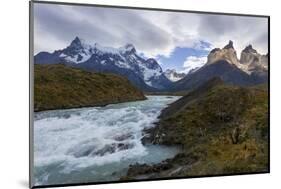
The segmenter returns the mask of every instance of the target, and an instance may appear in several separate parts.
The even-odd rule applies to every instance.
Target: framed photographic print
[[[270,55],[269,40],[270,16],[163,9],[51,2],[43,1],[30,1],[30,188],[126,182],[248,174],[269,173],[270,169],[269,158],[269,75]]]

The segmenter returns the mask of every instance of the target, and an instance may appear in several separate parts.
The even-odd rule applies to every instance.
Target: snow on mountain
[[[240,61],[237,57],[236,51],[231,40],[223,49],[217,48],[211,50],[207,58],[203,57],[197,57],[187,60],[188,65],[193,67],[187,67],[189,70],[188,74],[182,73],[178,73],[174,70],[167,70],[164,72],[156,60],[151,58],[145,59],[138,55],[135,47],[131,44],[126,44],[125,46],[117,48],[109,47],[105,47],[97,43],[92,45],[88,44],[77,36],[67,47],[61,50],[57,50],[52,53],[46,52],[39,52],[34,58],[35,63],[40,64],[54,64],[61,63],[91,71],[102,72],[107,72],[121,75],[127,78],[133,84],[137,87],[145,91],[167,90],[175,84],[174,82],[178,83],[178,89],[187,87],[188,85],[182,82],[191,82],[197,76],[198,84],[202,79],[199,77],[207,78],[207,76],[217,76],[219,75],[225,77],[227,81],[240,84],[251,84],[257,82],[263,82],[267,80],[268,64],[268,55],[261,55],[250,45],[245,48],[241,54]],[[238,78],[230,78],[233,72],[232,76]],[[230,72],[227,74],[224,72]]]
[[[92,53],[92,47],[89,45],[85,43],[85,41],[77,37],[71,42],[71,43],[68,47],[60,51],[58,51],[59,53],[59,57],[62,58],[68,62],[75,63],[81,63],[86,61],[91,57]]]
[[[187,75],[184,73],[179,73],[174,69],[167,69],[164,74],[165,74],[166,77],[173,82],[175,82],[185,77]]]
[[[116,73],[125,76],[130,80],[137,85],[141,85],[141,88],[146,88],[139,79],[141,80],[147,85],[154,88],[161,89],[167,88],[171,83],[166,77],[157,61],[151,58],[146,60],[138,56],[137,52],[135,48],[132,44],[126,44],[125,46],[117,48],[109,47],[105,47],[97,43],[93,45],[88,44],[83,40],[77,37],[64,49],[55,51],[54,53],[42,52],[38,53],[35,57],[35,63],[44,64],[61,63],[65,63],[86,69],[95,70],[93,71],[109,72]],[[137,82],[133,77],[135,73],[139,78]]]

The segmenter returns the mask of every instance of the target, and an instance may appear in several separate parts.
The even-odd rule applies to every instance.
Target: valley
[[[238,58],[233,42],[231,41],[221,49],[217,47],[210,51],[206,63],[201,67],[197,68],[188,74],[178,73],[174,70],[163,70],[160,64],[153,58],[143,58],[132,44],[127,44],[122,47],[117,48],[109,47],[104,47],[97,43],[91,45],[81,38],[77,37],[67,47],[61,50],[57,50],[52,53],[46,52],[41,52],[34,56],[35,64],[62,64],[92,72],[103,73],[113,73],[127,78],[134,86],[143,91],[148,92],[165,92],[188,91],[195,89],[208,80],[214,77],[220,77],[225,83],[241,86],[251,86],[268,82],[268,55],[261,55],[250,45],[246,46],[241,53],[240,58]]]
[[[268,55],[261,55],[250,45],[243,49],[239,60],[232,41],[222,48],[216,48],[210,51],[207,61],[204,65],[186,74],[178,73],[174,70],[163,70],[160,64],[154,58],[143,58],[131,43],[119,48],[105,47],[98,44],[90,45],[77,36],[69,46],[61,50],[57,50],[52,53],[42,52],[35,55],[34,105],[35,117],[35,175],[37,184],[46,184],[67,183],[71,177],[73,182],[91,182],[183,177],[268,172],[269,167],[268,150],[269,127],[268,122],[268,68]],[[58,142],[63,145],[57,150],[53,151]]]

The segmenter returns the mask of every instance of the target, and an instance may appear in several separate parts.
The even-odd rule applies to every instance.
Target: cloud
[[[267,18],[221,15],[199,14],[193,13],[171,12],[110,8],[47,4],[35,3],[35,22],[34,26],[35,38],[35,53],[42,51],[51,51],[63,48],[68,45],[75,36],[83,38],[90,43],[99,43],[105,46],[119,47],[131,42],[136,48],[139,53],[143,53],[147,57],[154,57],[161,56],[170,57],[176,47],[209,50],[215,47],[223,47],[230,39],[234,41],[234,45],[237,50],[237,55],[247,45],[251,43],[260,53],[267,53],[268,36],[267,29]]]
[[[192,70],[196,68],[199,68],[203,66],[207,61],[207,57],[206,56],[202,57],[190,56],[189,57],[188,56],[183,64],[183,68],[184,68],[182,72],[187,73],[188,73]]]
[[[268,27],[267,18],[248,17],[227,15],[221,16],[223,15],[202,15],[200,21],[200,25],[198,29],[199,33],[198,34],[201,38],[206,39],[215,47],[221,48],[226,44],[228,40],[234,41],[234,46],[236,50],[238,55],[247,45],[252,44],[254,48],[256,48],[259,52],[264,53],[268,53]]]
[[[99,43],[106,46],[113,46],[117,47],[125,45],[127,43],[132,43],[146,55],[156,56],[161,51],[166,55],[170,54],[172,49],[167,49],[172,43],[172,39],[166,31],[150,22],[134,11],[130,10],[112,9],[108,9],[92,7],[66,6],[56,5],[36,4],[35,9],[35,51],[40,52],[38,51],[53,49],[62,48],[69,44],[74,37],[77,36],[83,38],[91,43]],[[42,49],[44,45],[46,49]],[[45,41],[47,37],[49,40]],[[56,45],[62,45],[59,47]]]

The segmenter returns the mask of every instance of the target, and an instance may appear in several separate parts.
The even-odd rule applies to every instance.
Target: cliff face
[[[266,86],[246,87],[236,87],[223,84],[219,79],[213,79],[170,105],[170,106],[163,110],[156,128],[150,131],[152,143],[170,145],[181,145],[183,148],[183,153],[174,158],[153,166],[145,165],[136,165],[131,167],[128,172],[127,178],[137,178],[141,175],[150,178],[178,176],[197,176],[223,174],[234,174],[254,172],[268,172],[268,94]]]
[[[237,54],[232,41],[230,41],[227,45],[221,49],[220,48],[216,48],[210,51],[207,59],[207,63],[195,71],[186,75],[185,77],[180,80],[175,82],[171,88],[171,91],[190,91],[195,89],[206,82],[214,77],[218,77],[222,79],[225,83],[240,86],[252,86],[258,84],[266,83],[268,80],[268,55],[261,55],[254,49],[249,45],[242,51],[241,55],[240,60],[237,58]]]
[[[110,74],[93,73],[70,67],[61,64],[57,65],[35,65],[34,72],[35,77],[34,82],[34,110],[39,111],[55,109],[62,109],[95,106],[101,106],[109,104],[131,101],[142,100],[146,99],[142,92],[136,88],[126,79],[118,75]]]
[[[266,71],[268,70],[268,56],[266,55],[262,55],[258,53],[255,49],[253,49],[252,45],[248,45],[241,53],[241,57],[240,60],[241,64],[245,65],[248,69],[249,72]]]
[[[220,60],[225,60],[232,64],[237,65],[235,66],[239,67],[239,61],[237,57],[236,51],[233,46],[233,42],[232,41],[228,41],[230,42],[222,49],[216,48],[211,51],[208,56],[207,65],[210,64],[214,63]]]

